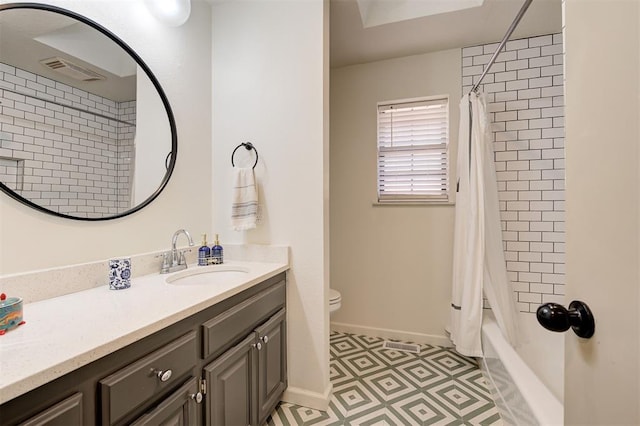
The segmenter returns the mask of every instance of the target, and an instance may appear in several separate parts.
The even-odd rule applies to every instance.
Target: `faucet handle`
[[[160,273],[168,273],[171,265],[171,252],[165,252],[161,254],[154,257],[162,257],[162,262],[161,269]]]
[[[179,254],[179,256],[178,265],[182,265],[186,264],[185,251],[181,251]]]

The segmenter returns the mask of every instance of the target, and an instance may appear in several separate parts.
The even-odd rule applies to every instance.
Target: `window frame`
[[[451,161],[450,156],[451,150],[450,131],[451,123],[450,102],[449,95],[439,95],[384,101],[377,102],[376,111],[376,201],[375,205],[449,205],[453,203],[453,198],[451,188]],[[439,128],[445,131],[443,141],[440,145],[433,143],[424,143],[417,146],[404,144],[404,146],[392,147],[381,147],[381,108],[409,106],[421,103],[441,103],[444,107],[444,127],[441,122]],[[385,155],[401,153],[402,152],[413,151],[418,155],[440,155],[440,160],[444,169],[442,186],[443,190],[439,193],[426,194],[398,193],[392,193],[384,194],[383,186],[384,178],[382,174]],[[417,175],[424,178],[428,175],[428,171],[424,171],[424,174]]]

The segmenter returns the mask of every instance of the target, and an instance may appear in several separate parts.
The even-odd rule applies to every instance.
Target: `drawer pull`
[[[191,398],[198,404],[200,404],[201,403],[203,399],[203,395],[202,392],[198,392],[196,393],[191,395]]]
[[[161,382],[166,382],[171,378],[172,374],[172,370],[169,369],[164,371],[163,370],[159,370],[153,369],[152,372],[159,378]]]
[[[263,336],[261,339],[265,344],[268,343],[268,339],[269,340],[267,335]]]
[[[258,343],[252,344],[252,347],[254,347],[258,350],[261,350],[262,349],[262,345],[261,342],[256,342]]]

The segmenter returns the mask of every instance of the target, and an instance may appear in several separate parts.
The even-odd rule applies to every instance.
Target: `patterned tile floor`
[[[377,425],[503,425],[483,376],[475,360],[462,356],[449,348],[421,344],[420,354],[383,348],[384,339],[364,336],[332,332],[330,339],[330,377],[334,388],[328,411],[324,412],[282,402],[267,420],[267,425]]]

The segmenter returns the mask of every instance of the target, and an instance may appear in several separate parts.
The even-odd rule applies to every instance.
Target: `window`
[[[415,99],[404,101],[378,103],[378,201],[382,203],[405,202],[449,202],[448,151],[449,144],[448,119],[448,97]]]

